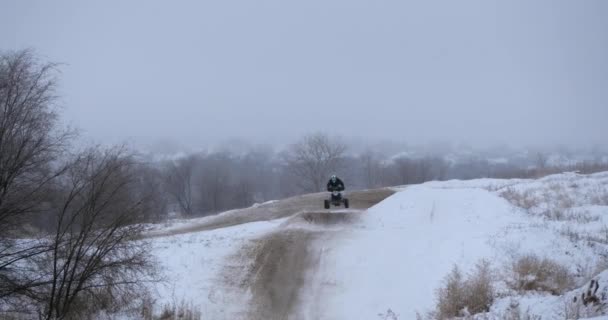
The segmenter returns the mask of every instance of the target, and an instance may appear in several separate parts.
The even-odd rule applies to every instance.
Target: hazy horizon
[[[476,144],[606,146],[608,107],[608,1],[485,1],[381,2],[344,0],[289,3],[280,1],[232,2],[147,2],[13,1],[0,4],[0,51],[32,48],[44,59],[61,63],[60,90],[64,121],[81,129],[84,138],[105,143],[129,142],[144,147],[164,142],[190,149],[233,139],[273,145],[288,144],[304,134],[317,131],[368,141],[388,140],[418,144],[442,142]]]

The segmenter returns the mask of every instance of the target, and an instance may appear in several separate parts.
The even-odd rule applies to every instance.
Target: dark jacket
[[[343,191],[345,188],[344,184],[342,180],[338,178],[337,177],[335,182],[334,182],[330,179],[327,184],[327,191],[331,191],[329,192],[336,191]]]

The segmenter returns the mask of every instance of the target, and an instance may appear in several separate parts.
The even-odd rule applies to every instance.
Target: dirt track
[[[253,295],[247,319],[274,319],[278,320],[303,318],[297,307],[301,300],[302,288],[309,282],[308,275],[318,268],[320,261],[319,255],[314,249],[314,241],[327,241],[338,229],[328,230],[324,228],[339,225],[345,225],[357,220],[362,211],[342,211],[338,212],[318,211],[298,214],[288,221],[281,229],[260,239],[250,252],[253,263],[244,285],[250,289]],[[307,229],[306,224],[312,226]]]
[[[294,229],[276,233],[262,239],[256,249],[251,276],[250,288],[253,295],[249,316],[250,319],[288,319],[294,311],[297,304],[299,289],[304,285],[306,270],[313,268],[311,256],[308,251],[308,245],[319,233]]]
[[[234,260],[221,276],[222,287],[251,293],[251,299],[246,312],[235,319],[270,319],[280,320],[310,318],[314,310],[301,311],[302,299],[311,298],[302,296],[303,289],[310,285],[314,281],[312,276],[318,268],[322,258],[317,243],[328,241],[343,228],[354,222],[369,208],[393,194],[393,190],[387,188],[344,193],[349,199],[351,208],[347,210],[323,210],[323,200],[327,198],[327,193],[321,193],[298,196],[245,209],[229,211],[219,215],[202,219],[195,223],[191,223],[182,227],[148,233],[147,237],[158,237],[217,229],[257,221],[265,221],[289,217],[275,231],[254,240],[236,253]]]
[[[314,280],[314,275],[322,262],[322,252],[319,252],[319,243],[327,242],[343,228],[358,220],[365,210],[383,200],[395,192],[389,189],[380,189],[349,193],[345,195],[350,199],[351,209],[335,211],[322,209],[322,202],[327,193],[306,195],[292,198],[254,208],[233,211],[214,220],[179,232],[187,232],[213,229],[248,222],[290,217],[274,232],[255,240],[253,244],[242,249],[238,255],[245,256],[245,260],[250,262],[249,267],[244,267],[240,285],[242,290],[251,292],[252,296],[245,319],[274,320],[301,319],[317,318],[315,310],[302,310],[301,306],[304,299],[315,298],[303,296],[304,289],[310,286]]]
[[[250,222],[272,220],[280,218],[289,217],[301,212],[317,211],[322,210],[323,200],[327,198],[328,193],[324,192],[293,197],[286,199],[249,208],[233,210],[214,216],[207,217],[197,223],[189,224],[185,226],[168,230],[156,231],[150,232],[147,236],[148,238],[165,236],[195,232],[227,227]],[[348,192],[344,193],[349,199],[351,209],[365,210],[383,200],[395,192],[388,188],[378,189]]]

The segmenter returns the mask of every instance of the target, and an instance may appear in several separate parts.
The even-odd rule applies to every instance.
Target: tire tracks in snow
[[[320,297],[314,292],[319,292],[322,285],[322,275],[317,272],[323,262],[324,247],[316,244],[328,241],[342,228],[357,220],[363,211],[344,211],[334,212],[330,211],[322,212],[305,212],[297,215],[288,220],[282,228],[257,240],[250,253],[253,262],[245,281],[245,287],[251,291],[252,295],[249,310],[248,319],[268,319],[277,320],[310,318],[317,319],[320,315]],[[305,305],[310,305],[314,309],[304,310],[300,308],[305,301],[311,301]],[[304,287],[311,290],[312,296],[302,296]]]

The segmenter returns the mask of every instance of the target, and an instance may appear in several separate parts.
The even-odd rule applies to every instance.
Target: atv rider
[[[343,181],[336,176],[337,175],[332,175],[329,180],[327,184],[327,191],[332,192],[332,194],[331,198],[332,202],[335,201],[339,201],[343,198],[340,192],[344,190],[345,188]],[[336,192],[335,195],[333,192]]]

